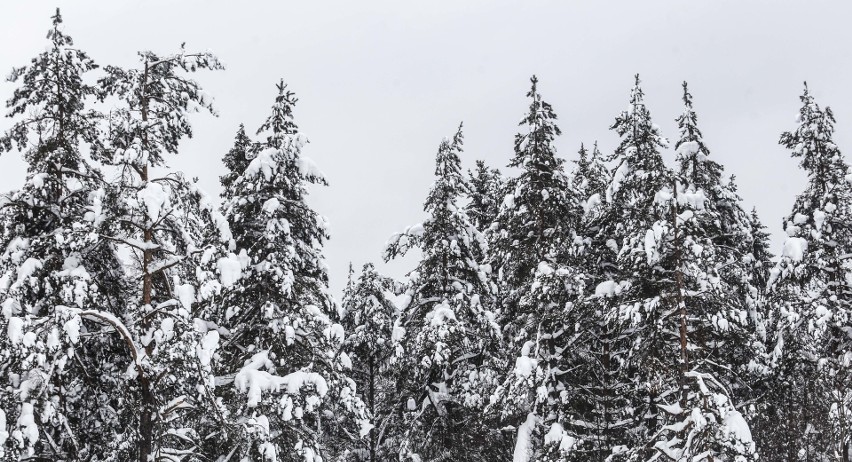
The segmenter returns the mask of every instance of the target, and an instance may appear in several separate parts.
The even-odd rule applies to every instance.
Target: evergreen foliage
[[[344,326],[348,332],[346,342],[353,366],[353,375],[371,416],[370,424],[374,429],[363,443],[363,450],[355,451],[356,460],[373,461],[391,459],[396,453],[395,449],[401,442],[397,431],[400,425],[401,410],[391,405],[397,401],[395,397],[395,384],[390,375],[394,353],[394,324],[399,314],[396,306],[398,297],[403,289],[398,283],[387,277],[380,275],[371,263],[364,265],[357,282],[353,281],[343,298]]]
[[[767,418],[756,431],[766,443],[764,451],[768,456],[793,460],[848,460],[852,455],[852,438],[850,434],[850,361],[852,357],[849,331],[850,315],[850,265],[848,258],[852,245],[849,225],[852,221],[852,188],[848,180],[848,167],[833,139],[835,119],[830,108],[820,108],[805,85],[796,131],[781,134],[780,144],[790,150],[808,176],[807,188],[799,195],[783,227],[787,235],[780,258],[770,273],[771,302],[768,319],[771,335],[771,354],[772,382],[763,412]]]
[[[228,377],[229,387],[221,386],[229,426],[221,428],[214,444],[220,448],[216,456],[232,455],[250,459],[285,460],[313,459],[337,448],[334,436],[357,434],[367,423],[363,415],[363,404],[356,398],[356,383],[346,375],[352,361],[341,349],[344,339],[343,327],[336,322],[338,315],[328,290],[328,277],[321,247],[327,238],[326,221],[306,204],[307,184],[327,184],[323,176],[310,159],[301,154],[306,141],[292,118],[296,97],[281,80],[271,112],[257,132],[264,140],[256,143],[249,140],[243,127],[239,129],[234,146],[223,159],[229,172],[221,178],[224,186],[222,212],[233,234],[234,250],[217,264],[227,287],[213,305],[216,310],[212,320],[228,333],[214,364],[218,375]],[[347,421],[361,426],[341,429],[347,413],[353,416]]]
[[[0,286],[3,310],[0,327],[6,335],[0,336],[0,374],[9,380],[0,392],[0,401],[10,422],[18,422],[10,431],[14,445],[5,454],[10,459],[33,457],[57,460],[74,456],[89,457],[101,452],[112,435],[84,430],[89,426],[113,426],[117,423],[106,409],[117,404],[108,394],[116,381],[99,373],[103,361],[122,347],[110,338],[82,339],[80,333],[98,329],[96,324],[83,321],[79,311],[104,306],[115,310],[122,302],[120,264],[107,244],[97,237],[103,226],[98,214],[106,204],[103,175],[84,155],[84,144],[99,144],[98,124],[102,115],[86,107],[97,89],[84,81],[86,74],[99,67],[83,52],[74,48],[72,38],[63,32],[62,17],[57,9],[47,36],[50,45],[27,66],[13,70],[8,80],[19,85],[7,103],[9,117],[15,120],[10,130],[0,137],[0,151],[23,150],[28,172],[22,188],[4,195],[0,216],[3,228]]]
[[[476,414],[486,403],[488,389],[497,378],[493,366],[493,345],[500,332],[490,305],[495,291],[488,274],[489,267],[476,261],[478,255],[487,254],[487,243],[460,205],[460,199],[470,191],[462,172],[459,155],[462,150],[462,133],[460,125],[452,140],[444,139],[440,144],[436,158],[435,181],[423,206],[429,217],[424,223],[395,236],[389,243],[385,258],[394,258],[413,246],[420,247],[422,256],[417,268],[410,273],[406,293],[411,300],[400,315],[399,327],[405,330],[393,365],[400,385],[396,391],[406,409],[403,425],[407,430],[399,448],[400,459],[417,459],[441,457],[456,460],[466,454],[477,436]],[[477,455],[485,460],[488,454]]]
[[[438,145],[433,181],[424,203],[425,220],[391,237],[383,256],[387,262],[417,249],[414,266],[402,281],[385,276],[371,263],[351,272],[339,306],[332,297],[323,249],[330,236],[327,220],[308,204],[309,188],[328,182],[304,151],[308,142],[294,121],[296,97],[281,80],[268,116],[253,135],[240,125],[225,158],[220,204],[166,162],[192,134],[191,114],[216,111],[193,76],[198,71],[223,69],[214,54],[180,51],[170,56],[141,51],[137,68],[100,67],[66,35],[58,9],[47,36],[49,46],[8,78],[16,86],[6,104],[12,127],[0,136],[0,153],[20,152],[28,167],[23,186],[0,196],[0,461],[412,461],[616,462],[687,461],[852,461],[852,175],[834,139],[835,114],[817,104],[806,85],[796,127],[779,138],[808,178],[783,224],[786,240],[777,259],[770,253],[769,234],[755,210],[746,212],[735,181],[711,153],[685,82],[671,168],[662,159],[669,144],[652,120],[637,74],[627,107],[610,127],[621,139],[611,155],[581,145],[569,173],[555,149],[560,132],[554,108],[542,98],[534,75],[506,177],[480,160],[464,171],[462,127]]]

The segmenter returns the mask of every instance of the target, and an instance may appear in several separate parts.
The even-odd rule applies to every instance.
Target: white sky
[[[312,141],[303,152],[323,169],[332,186],[312,189],[311,204],[332,222],[332,238],[325,249],[336,296],[343,285],[349,260],[359,268],[366,260],[378,263],[387,236],[423,218],[422,203],[432,178],[434,155],[441,138],[452,134],[459,121],[465,121],[465,167],[479,157],[502,169],[512,154],[512,140],[528,103],[524,96],[531,73],[539,75],[542,94],[556,109],[564,135],[556,141],[559,154],[572,160],[581,141],[590,144],[597,139],[604,154],[612,151],[619,139],[608,127],[626,104],[634,73],[641,74],[650,112],[667,137],[676,137],[675,117],[681,112],[681,81],[688,80],[706,140],[714,158],[736,176],[747,207],[756,206],[774,236],[773,250],[780,250],[781,221],[804,184],[804,175],[777,142],[781,131],[793,129],[804,79],[821,105],[831,105],[838,120],[836,140],[842,149],[852,149],[852,27],[852,1],[735,0],[578,2],[574,1],[379,1],[146,1],[3,1],[0,5],[0,74],[23,64],[44,48],[51,15],[58,4],[62,9],[66,32],[100,64],[133,65],[137,49],[169,54],[185,41],[188,49],[212,49],[228,67],[224,72],[197,74],[197,79],[216,100],[221,117],[195,116],[195,137],[182,145],[182,153],[169,164],[199,178],[210,194],[218,195],[222,156],[229,149],[240,121],[253,131],[266,116],[276,91],[274,85],[282,76],[299,98],[295,121]],[[21,186],[25,170],[19,155],[0,156],[0,190]],[[378,267],[394,277],[402,275],[414,265],[411,259]],[[1,82],[0,99],[8,99],[14,86]],[[1,120],[0,130],[9,127],[8,119]]]

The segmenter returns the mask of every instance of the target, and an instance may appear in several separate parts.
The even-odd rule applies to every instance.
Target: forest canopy
[[[56,10],[44,50],[8,76],[15,88],[5,103],[12,127],[0,136],[0,154],[21,156],[28,166],[24,185],[0,197],[0,459],[11,461],[495,461],[850,461],[852,450],[852,173],[833,139],[835,119],[829,106],[820,106],[805,83],[795,124],[779,128],[779,142],[798,162],[807,181],[784,222],[785,242],[775,257],[757,211],[745,209],[734,177],[726,174],[700,130],[697,101],[684,81],[676,131],[667,138],[652,120],[638,74],[610,128],[620,141],[612,153],[584,143],[569,162],[555,151],[561,133],[556,110],[543,97],[538,78],[532,75],[506,175],[482,161],[464,171],[464,125],[436,142],[434,180],[422,199],[425,221],[401,228],[376,255],[389,262],[417,249],[417,259],[403,279],[381,274],[372,263],[352,269],[342,294],[332,294],[323,249],[330,236],[327,220],[306,202],[310,189],[327,185],[296,122],[297,96],[284,80],[270,84],[270,104],[259,127],[238,126],[231,146],[222,146],[221,198],[209,197],[190,176],[167,166],[198,123],[217,111],[195,76],[225,69],[214,54],[177,47],[168,55],[142,50],[134,67],[103,66],[74,44]],[[665,150],[675,151],[674,164],[663,162]]]

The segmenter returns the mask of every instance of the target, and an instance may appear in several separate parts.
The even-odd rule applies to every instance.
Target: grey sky
[[[332,186],[312,189],[311,203],[332,222],[332,239],[325,248],[336,296],[343,285],[348,263],[378,262],[388,235],[422,219],[422,203],[432,178],[434,154],[442,137],[451,135],[460,121],[465,121],[465,167],[479,157],[502,169],[512,155],[512,140],[527,104],[528,77],[536,72],[544,98],[556,109],[564,135],[556,141],[560,155],[572,160],[581,141],[590,143],[597,139],[603,152],[611,152],[619,139],[607,128],[626,104],[634,73],[640,73],[651,113],[668,138],[676,137],[675,117],[680,113],[681,81],[688,80],[704,135],[715,159],[736,175],[746,206],[756,206],[774,236],[773,251],[779,251],[781,223],[805,177],[777,142],[780,132],[793,128],[803,81],[807,80],[820,105],[831,105],[838,120],[836,142],[849,153],[852,148],[852,27],[852,1],[609,1],[605,2],[545,1],[340,1],[306,2],[162,1],[1,2],[0,7],[0,72],[25,64],[46,45],[45,36],[54,7],[62,7],[66,31],[100,64],[133,65],[137,49],[169,54],[185,41],[189,49],[212,49],[226,65],[227,71],[196,75],[215,100],[221,117],[195,116],[195,135],[170,164],[198,177],[210,194],[218,194],[222,155],[229,149],[240,121],[253,131],[267,114],[279,78],[283,77],[300,99],[295,120],[312,141],[303,152],[323,169]],[[0,157],[0,182],[3,190],[19,187],[25,172],[18,154]],[[414,264],[409,260],[378,267],[398,277]],[[0,83],[0,99],[8,98],[14,86]]]

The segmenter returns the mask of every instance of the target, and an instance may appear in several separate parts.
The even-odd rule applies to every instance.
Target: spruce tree
[[[507,344],[505,357],[514,365],[493,397],[494,406],[500,408],[505,419],[519,428],[514,444],[516,457],[535,451],[539,425],[544,423],[551,392],[558,393],[557,388],[564,386],[554,374],[562,357],[557,343],[563,330],[561,326],[566,305],[563,296],[576,290],[569,281],[576,272],[573,268],[577,230],[582,212],[577,194],[564,170],[564,160],[556,156],[554,139],[562,133],[556,124],[556,116],[550,104],[544,101],[538,91],[538,79],[533,75],[528,96],[531,100],[529,111],[519,124],[528,130],[515,136],[515,154],[509,166],[522,169],[519,175],[507,181],[504,200],[491,231],[493,246],[491,261],[497,272],[501,322]]]
[[[394,322],[398,315],[396,307],[397,293],[402,290],[398,283],[379,274],[370,262],[363,267],[357,281],[352,281],[345,292],[342,305],[345,313],[343,320],[347,333],[346,345],[351,354],[354,378],[370,416],[372,429],[364,442],[365,449],[355,459],[373,462],[392,458],[395,454],[395,448],[402,442],[394,438],[400,436],[400,412],[391,405],[395,402],[394,383],[388,375],[391,360],[394,354],[393,343]]]
[[[508,167],[521,169],[520,175],[507,180],[504,190],[505,195],[493,228],[491,262],[498,275],[501,288],[502,317],[512,322],[507,335],[517,335],[521,331],[534,328],[519,310],[519,300],[528,289],[539,263],[543,261],[551,262],[570,245],[577,219],[579,206],[570,188],[569,181],[564,171],[564,160],[556,156],[554,139],[562,133],[556,123],[556,115],[551,105],[543,100],[538,90],[538,78],[533,76],[527,97],[531,99],[529,110],[519,124],[528,130],[515,136],[514,155]]]
[[[402,313],[399,325],[406,331],[393,365],[400,384],[397,393],[405,410],[403,425],[407,430],[399,450],[400,458],[417,460],[441,457],[453,460],[469,460],[474,452],[477,460],[491,460],[500,447],[487,444],[496,432],[478,425],[477,414],[486,403],[488,391],[496,380],[493,345],[499,331],[491,309],[493,289],[488,278],[488,267],[479,263],[476,256],[488,253],[485,241],[460,204],[460,199],[469,189],[461,170],[459,155],[462,148],[461,126],[452,140],[441,141],[436,158],[436,179],[423,206],[429,217],[425,222],[391,239],[385,258],[394,258],[414,246],[420,247],[422,256],[417,268],[409,274],[407,294],[412,300]]]
[[[667,305],[673,308],[663,320],[663,328],[678,332],[679,342],[677,367],[656,380],[661,384],[658,404],[660,424],[644,448],[636,448],[631,455],[632,460],[679,460],[703,457],[725,460],[756,460],[755,447],[746,421],[736,407],[734,391],[742,397],[749,384],[740,380],[749,373],[749,363],[762,353],[761,343],[752,338],[760,319],[755,298],[757,291],[749,285],[751,255],[742,252],[750,250],[750,222],[729,185],[722,185],[722,166],[710,159],[710,152],[703,140],[692,105],[692,98],[684,82],[684,113],[677,119],[680,135],[676,144],[678,173],[670,190],[660,190],[657,201],[670,204],[669,223],[654,223],[664,230],[655,246],[659,250],[666,249],[671,259],[661,261],[661,270],[671,270],[673,286],[669,291]]]
[[[807,188],[799,195],[784,225],[787,236],[779,261],[771,271],[769,286],[771,290],[770,331],[772,339],[772,381],[765,412],[767,419],[757,432],[765,457],[789,460],[849,460],[852,455],[852,438],[850,434],[850,380],[850,353],[852,346],[848,332],[852,312],[848,256],[852,250],[852,187],[847,179],[849,169],[833,139],[835,119],[830,108],[820,108],[805,85],[796,131],[781,134],[780,144],[790,150],[808,176]]]
[[[0,139],[0,151],[23,150],[28,172],[23,187],[6,195],[0,213],[3,233],[0,242],[4,251],[0,260],[0,294],[3,306],[0,327],[6,335],[0,336],[0,412],[11,425],[11,441],[5,456],[11,460],[34,458],[72,460],[96,457],[111,437],[110,428],[118,426],[108,407],[118,405],[109,392],[115,384],[102,361],[122,345],[113,339],[86,335],[99,326],[81,319],[80,311],[92,308],[114,310],[122,304],[118,261],[98,234],[102,229],[101,210],[106,204],[103,175],[82,154],[84,144],[99,145],[97,124],[102,115],[86,107],[89,99],[93,97],[96,89],[84,79],[98,66],[82,51],[73,47],[73,41],[64,31],[58,8],[47,36],[50,45],[27,66],[13,70],[8,80],[19,85],[6,104],[14,124]]]
[[[611,159],[615,164],[611,182],[606,191],[607,208],[601,216],[595,241],[603,245],[598,251],[599,280],[594,281],[595,295],[606,306],[604,315],[608,321],[603,338],[607,348],[602,363],[609,365],[604,373],[610,376],[607,393],[621,401],[614,406],[612,420],[620,423],[608,429],[614,440],[628,447],[644,444],[660,425],[657,408],[664,388],[673,377],[668,376],[677,357],[677,343],[669,336],[670,306],[671,251],[668,236],[669,203],[664,200],[666,191],[671,192],[672,174],[663,163],[660,150],[669,144],[651,120],[637,74],[627,111],[618,116],[611,128],[623,138]]]
[[[772,263],[774,256],[770,250],[769,239],[770,235],[761,221],[756,208],[753,208],[749,215],[750,234],[752,238],[750,254],[754,257],[752,281],[754,286],[760,289],[764,294],[764,299],[769,273],[769,269],[773,266]],[[766,310],[763,308],[764,315]]]
[[[469,196],[470,200],[466,207],[466,211],[473,223],[480,232],[485,233],[494,221],[498,213],[500,205],[500,192],[503,187],[503,179],[499,170],[495,168],[490,168],[481,160],[477,160],[475,171],[468,171],[468,182],[470,186]]]
[[[215,322],[228,331],[214,365],[221,378],[217,392],[222,397],[228,422],[209,443],[212,457],[231,455],[246,459],[297,460],[331,457],[338,449],[332,436],[354,432],[353,439],[364,435],[369,429],[361,401],[357,399],[355,383],[345,375],[352,364],[341,348],[344,337],[342,325],[334,322],[338,315],[328,289],[328,275],[321,248],[328,237],[326,221],[306,204],[308,184],[327,184],[322,174],[301,151],[306,141],[293,120],[293,111],[297,99],[282,81],[277,86],[278,92],[270,114],[257,132],[263,141],[250,142],[242,129],[238,133],[234,147],[224,158],[228,172],[222,179],[224,187],[222,210],[232,229],[237,263],[232,271],[240,274],[216,302]]]
[[[251,154],[255,149],[254,144],[246,133],[244,125],[240,124],[234,141],[234,145],[223,158],[223,162],[227,170],[225,174],[220,177],[220,182],[224,189],[232,187],[234,183],[242,174],[251,162]]]
[[[610,174],[604,162],[596,141],[590,154],[582,143],[578,154],[578,158],[575,162],[576,166],[571,176],[573,188],[575,189],[584,213],[584,220],[581,220],[581,226],[594,220],[590,215],[597,215],[602,211],[606,188],[610,180]]]
[[[708,360],[715,364],[701,363],[702,373],[712,372],[731,392],[737,401],[745,399],[753,382],[749,377],[759,358],[764,354],[763,285],[763,265],[768,256],[764,249],[766,236],[755,230],[754,215],[750,215],[743,209],[734,178],[723,181],[723,167],[712,159],[697,123],[698,119],[692,105],[692,97],[684,81],[683,88],[684,113],[677,119],[680,135],[675,145],[680,191],[678,211],[681,215],[688,209],[693,214],[683,227],[684,240],[692,250],[683,254],[686,280],[684,286],[690,294],[687,301],[692,322],[690,333],[696,344],[694,354],[702,361]]]
[[[582,144],[571,177],[571,184],[582,210],[571,252],[563,253],[555,265],[540,264],[530,291],[523,299],[527,305],[536,307],[542,313],[536,338],[527,342],[516,361],[514,373],[520,383],[526,382],[527,395],[535,399],[535,419],[543,429],[533,433],[527,450],[534,460],[559,461],[603,460],[610,455],[610,448],[619,442],[612,439],[611,428],[615,423],[616,394],[611,392],[612,377],[609,373],[609,347],[602,298],[593,293],[594,283],[602,278],[598,245],[594,240],[599,228],[601,214],[606,210],[603,198],[610,175],[595,142],[591,155]],[[523,369],[524,363],[534,366],[528,372]]]

